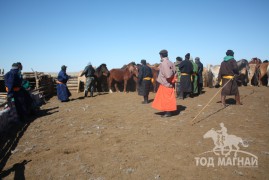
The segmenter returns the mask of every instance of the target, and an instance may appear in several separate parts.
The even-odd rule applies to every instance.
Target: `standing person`
[[[192,79],[192,93],[194,96],[198,95],[198,78],[197,74],[198,70],[198,65],[194,62],[192,57],[190,57],[190,60],[193,66],[193,71],[191,81]]]
[[[91,63],[89,62],[87,66],[86,66],[84,70],[80,76],[81,78],[84,74],[86,78],[86,81],[84,93],[84,97],[87,97],[88,95],[88,90],[90,87],[90,96],[93,97],[94,86],[95,80],[94,74],[95,72],[94,68],[93,68]]]
[[[17,111],[17,113],[21,121],[25,121],[27,116],[30,115],[31,111],[31,108],[32,100],[30,96],[22,86],[22,80],[19,68],[17,63],[13,63],[12,68],[9,72],[5,74],[4,78],[5,80],[5,84],[7,93],[8,101],[9,106],[11,107],[15,106]]]
[[[66,73],[66,70],[67,66],[63,65],[61,68],[61,70],[58,75],[57,79],[56,83],[57,81],[57,94],[58,98],[61,102],[65,102],[69,101],[69,96],[70,98],[71,94],[66,84],[69,79],[69,77]]]
[[[218,77],[218,82],[222,81],[222,84],[223,88],[221,92],[221,101],[224,106],[226,106],[226,102],[225,102],[227,94],[228,95],[235,95],[236,104],[238,105],[242,105],[242,103],[240,101],[240,97],[238,88],[236,80],[236,78],[239,74],[239,70],[235,59],[234,58],[234,52],[231,50],[227,50],[226,55],[224,58],[224,60],[221,64]]]
[[[173,111],[177,110],[175,94],[174,87],[176,72],[175,65],[169,60],[168,55],[168,51],[166,50],[162,50],[159,52],[161,59],[161,63],[159,67],[160,69],[159,74],[157,80],[160,84],[154,100],[152,104],[152,107],[158,110],[164,111],[166,113],[161,117],[171,117],[172,115],[172,111]]]
[[[203,73],[202,75],[203,71],[203,65],[200,61],[200,58],[198,57],[195,58],[195,63],[197,64],[198,68],[198,73],[197,71],[198,79],[198,94],[201,94],[202,93],[203,83]]]
[[[142,59],[141,61],[141,65],[142,65],[139,70],[138,81],[139,85],[138,94],[144,97],[144,102],[143,100],[142,104],[148,104],[149,102],[148,97],[151,86],[151,81],[153,76],[151,68],[147,66],[146,61],[147,60]]]
[[[184,98],[183,99],[190,96],[191,91],[192,92],[191,75],[193,71],[193,66],[189,59],[190,59],[190,53],[187,53],[185,56],[185,60],[180,63],[179,67],[180,73],[181,71],[181,76],[180,80],[181,84],[181,95],[180,97]]]
[[[183,97],[181,95],[181,88],[180,83],[181,73],[179,69],[179,66],[183,59],[180,57],[176,57],[176,62],[175,64],[177,76],[176,87],[176,98],[183,99]]]

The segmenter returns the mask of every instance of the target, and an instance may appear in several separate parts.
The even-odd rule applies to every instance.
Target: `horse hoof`
[[[111,90],[109,90],[109,93],[113,93],[113,91]]]

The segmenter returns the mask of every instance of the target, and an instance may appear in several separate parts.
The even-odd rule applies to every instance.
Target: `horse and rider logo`
[[[239,152],[239,144],[240,144],[244,147],[248,147],[248,144],[239,137],[232,135],[227,134],[227,129],[224,125],[224,123],[220,123],[221,130],[216,130],[212,129],[205,133],[203,137],[204,138],[212,138],[213,142],[215,146],[213,149],[214,154],[216,155],[220,155],[217,151],[221,151],[221,155],[226,155],[225,156],[225,157],[229,156],[233,150],[233,147],[235,147],[234,154],[235,158],[237,155],[238,150]],[[224,151],[229,151],[226,153],[224,153]]]
[[[222,127],[218,130],[212,129],[206,132],[203,136],[204,139],[210,138],[213,140],[214,146],[212,150],[210,151],[205,152],[199,155],[199,157],[195,157],[197,167],[198,165],[205,166],[210,167],[210,166],[214,167],[216,162],[218,166],[226,166],[251,167],[258,167],[258,157],[251,153],[241,150],[240,151],[240,147],[241,147],[245,148],[249,146],[247,142],[248,141],[245,141],[240,137],[233,135],[227,133],[227,129],[224,125],[224,123],[220,123],[220,127]],[[213,153],[217,156],[217,160],[216,157],[201,156],[207,154]],[[233,156],[232,156],[231,152],[234,152]],[[241,157],[237,154],[240,153]]]

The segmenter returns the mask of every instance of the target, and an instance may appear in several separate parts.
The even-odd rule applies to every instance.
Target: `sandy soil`
[[[179,111],[172,118],[161,118],[157,111],[151,108],[151,104],[141,105],[142,98],[135,93],[117,93],[100,95],[93,98],[80,98],[83,94],[72,93],[72,101],[65,103],[60,103],[55,96],[47,102],[42,108],[38,118],[26,126],[12,147],[12,152],[7,158],[5,165],[0,174],[0,179],[11,179],[18,177],[29,179],[87,179],[98,180],[121,179],[224,179],[269,179],[269,87],[240,87],[240,92],[243,104],[242,106],[233,105],[234,101],[228,99],[231,105],[226,108],[222,108],[221,104],[216,102],[220,99],[219,94],[196,120],[197,123],[192,126],[191,122],[197,113],[202,109],[218,90],[206,88],[204,94],[198,97],[177,101]],[[207,166],[196,165],[196,157],[200,157],[203,152],[212,151],[214,145],[212,139],[204,139],[203,135],[212,128],[219,129],[222,121],[230,134],[240,137],[248,143],[248,147],[239,146],[241,150],[246,151],[258,157],[258,167],[239,167],[235,165],[220,166],[216,164]],[[208,155],[216,159],[219,157],[212,153]],[[151,93],[150,99],[154,98],[155,94]]]

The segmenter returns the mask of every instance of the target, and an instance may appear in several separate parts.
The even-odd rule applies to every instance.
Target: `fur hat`
[[[234,56],[234,52],[231,50],[227,50],[226,55],[229,56]]]

